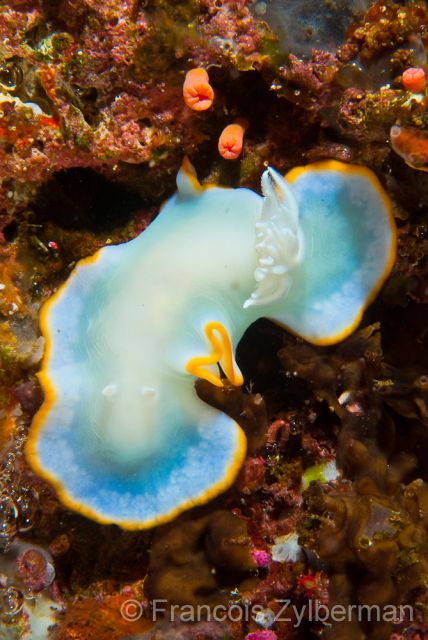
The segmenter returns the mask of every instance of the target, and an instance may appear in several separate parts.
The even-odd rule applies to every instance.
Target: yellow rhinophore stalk
[[[231,384],[235,386],[240,386],[244,383],[242,375],[239,371],[235,371],[232,348],[231,342],[227,331],[223,325],[217,321],[211,321],[205,325],[204,330],[206,336],[212,348],[211,354],[204,356],[195,357],[186,362],[186,371],[198,378],[204,379],[218,387],[224,386],[219,374],[216,375],[203,367],[215,364],[221,364],[223,370]],[[220,339],[216,334],[220,335]]]

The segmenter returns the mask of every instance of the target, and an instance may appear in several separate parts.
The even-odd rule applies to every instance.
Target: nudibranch
[[[390,133],[391,147],[411,168],[424,171],[428,171],[428,131],[419,129],[414,127],[403,127],[395,125],[391,127]]]
[[[195,376],[222,387],[226,377],[233,386],[244,383],[234,355],[237,344],[248,326],[261,317],[269,318],[314,344],[330,344],[343,339],[353,330],[390,271],[395,256],[395,229],[389,200],[375,176],[368,169],[329,161],[294,169],[285,178],[269,167],[262,175],[262,196],[246,188],[201,187],[190,164],[185,161],[177,177],[177,192],[163,207],[159,215],[141,235],[127,243],[103,248],[92,257],[80,262],[66,282],[42,309],[41,326],[47,344],[40,379],[46,398],[31,427],[26,453],[35,471],[52,483],[65,505],[102,523],[115,523],[126,529],[144,529],[171,519],[187,508],[204,503],[231,485],[245,456],[246,438],[240,426],[230,417],[200,401],[194,389]]]

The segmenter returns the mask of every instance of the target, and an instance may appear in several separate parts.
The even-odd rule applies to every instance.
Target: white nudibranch
[[[172,519],[182,511],[212,499],[231,485],[245,457],[246,439],[243,430],[233,419],[204,403],[194,390],[196,376],[217,385],[243,385],[243,377],[235,360],[236,346],[247,328],[260,317],[266,317],[314,344],[331,344],[345,338],[358,324],[364,311],[388,275],[394,261],[396,240],[390,201],[372,172],[362,167],[328,161],[294,169],[284,178],[269,167],[262,176],[262,196],[245,188],[204,187],[198,182],[194,169],[186,160],[177,176],[177,193],[165,203],[156,219],[139,236],[126,244],[108,246],[78,264],[69,278],[41,310],[41,326],[47,347],[39,376],[46,399],[34,419],[25,453],[35,471],[53,485],[64,504],[101,523],[115,523],[127,529],[144,529]]]

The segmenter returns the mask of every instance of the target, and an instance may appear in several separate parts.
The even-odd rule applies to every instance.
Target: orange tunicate
[[[406,163],[412,168],[424,171],[428,171],[428,130],[424,130],[413,127],[402,127],[395,125],[390,129],[390,135],[391,145],[394,151],[403,158]]]
[[[196,68],[187,72],[183,86],[183,97],[186,105],[193,110],[198,111],[202,111],[211,107],[214,97],[214,92],[209,82],[209,77],[204,68]]]
[[[416,92],[421,92],[425,88],[426,82],[426,78],[425,71],[421,68],[412,67],[405,70],[402,75],[402,83],[404,88],[409,91]]]
[[[243,119],[236,120],[236,122],[225,127],[220,136],[218,143],[218,149],[221,156],[225,159],[232,160],[238,158],[242,151],[243,143],[243,139],[245,131],[248,126],[248,122]]]

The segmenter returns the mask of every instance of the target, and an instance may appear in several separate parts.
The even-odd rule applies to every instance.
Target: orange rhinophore
[[[405,70],[402,75],[402,82],[403,86],[406,90],[411,91],[416,93],[421,92],[425,88],[426,82],[426,77],[424,69],[420,67],[412,67]]]
[[[401,127],[396,125],[391,128],[390,133],[391,146],[396,153],[401,156],[408,165],[415,169],[428,172],[428,130],[423,130],[412,127]]]
[[[232,160],[238,158],[242,151],[244,133],[248,126],[248,121],[244,119],[238,119],[236,122],[225,127],[220,136],[218,143],[218,149],[221,156],[225,159]]]
[[[193,110],[198,111],[202,111],[211,107],[214,97],[214,92],[209,82],[209,77],[204,68],[196,68],[187,72],[183,86],[183,97],[186,105]]]

